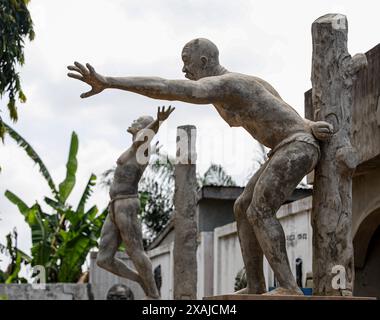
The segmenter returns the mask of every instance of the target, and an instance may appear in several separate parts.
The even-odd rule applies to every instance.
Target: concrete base
[[[377,300],[377,297],[367,297],[345,296],[300,296],[290,295],[286,296],[274,295],[267,295],[245,294],[227,294],[225,295],[221,295],[205,297],[204,296],[203,300],[222,300],[226,301],[239,300],[257,300],[255,301],[264,300]]]
[[[44,289],[38,289],[34,287],[30,284],[0,284],[0,300],[93,300],[90,284],[61,283],[48,283]]]

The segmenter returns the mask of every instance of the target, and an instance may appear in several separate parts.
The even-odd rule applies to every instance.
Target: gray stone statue
[[[106,300],[134,300],[134,295],[131,289],[125,285],[121,284],[115,284],[109,289],[107,293]]]
[[[113,180],[110,190],[110,197],[109,212],[102,229],[97,262],[99,266],[119,276],[135,281],[141,285],[148,299],[159,299],[159,292],[157,288],[153,274],[151,261],[145,253],[143,246],[141,226],[137,216],[140,209],[140,204],[138,196],[138,183],[145,169],[149,162],[149,145],[153,137],[157,132],[161,123],[168,118],[175,108],[169,107],[166,111],[164,107],[158,108],[157,119],[155,120],[149,116],[143,116],[134,121],[127,131],[133,135],[133,141],[132,146],[128,149],[118,158]],[[128,255],[136,268],[137,272],[128,267],[125,263],[115,257],[117,251],[123,241]]]
[[[243,127],[252,137],[271,149],[268,160],[251,178],[242,194],[237,200],[234,207],[242,253],[247,275],[247,288],[240,293],[262,293],[266,292],[263,271],[263,253],[264,253],[280,285],[272,294],[302,294],[291,272],[286,250],[284,231],[276,217],[276,212],[306,174],[314,168],[318,161],[320,152],[318,139],[328,139],[332,133],[332,126],[326,122],[314,122],[303,119],[292,107],[285,102],[270,84],[259,78],[226,70],[219,62],[219,53],[215,44],[206,39],[199,38],[191,41],[183,47],[182,58],[184,65],[182,70],[188,80],[169,80],[156,77],[106,77],[101,75],[89,64],[85,66],[77,62],[67,68],[72,71],[68,76],[83,81],[91,86],[91,90],[81,95],[82,98],[89,97],[109,88],[126,90],[156,99],[182,101],[195,104],[213,104],[220,115],[231,127]]]

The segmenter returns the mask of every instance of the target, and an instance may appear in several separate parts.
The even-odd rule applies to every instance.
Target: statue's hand
[[[99,93],[103,91],[107,86],[107,82],[105,77],[97,73],[93,67],[88,63],[84,66],[78,62],[74,62],[74,66],[68,66],[67,68],[72,71],[75,71],[75,73],[68,73],[67,75],[72,78],[80,80],[88,84],[92,87],[90,91],[81,94],[80,97],[82,98],[86,98]]]
[[[311,125],[310,125],[313,135],[319,140],[324,141],[329,140],[334,133],[333,127],[330,123],[323,121],[319,121],[315,122],[311,122]]]
[[[161,107],[158,107],[157,118],[158,121],[165,121],[169,116],[175,109],[170,106],[169,106],[167,110],[165,110],[165,106],[163,106],[161,110]]]

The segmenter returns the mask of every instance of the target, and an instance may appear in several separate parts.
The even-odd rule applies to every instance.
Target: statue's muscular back
[[[272,148],[289,136],[297,132],[306,132],[311,133],[310,129],[305,121],[294,109],[281,99],[280,95],[276,91],[269,83],[257,77],[236,73],[229,72],[224,75],[213,77],[219,84],[222,91],[223,101],[213,104],[223,119],[232,127],[244,127],[254,138],[267,147]]]
[[[115,170],[114,177],[110,189],[110,193],[111,199],[119,195],[136,195],[138,192],[138,184],[145,169],[147,165],[145,164],[139,164],[139,163],[136,157],[136,149],[132,146],[124,153],[122,155],[117,162],[117,166]]]

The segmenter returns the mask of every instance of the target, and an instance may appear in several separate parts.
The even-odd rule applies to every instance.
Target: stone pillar
[[[174,204],[175,208],[174,225],[175,234],[174,247],[174,300],[197,299],[197,259],[196,255],[197,247],[197,231],[196,208],[197,185],[196,174],[196,153],[195,149],[196,137],[196,126],[185,125],[177,128],[177,150],[175,172],[175,187]]]
[[[358,70],[367,64],[365,54],[358,54],[351,58],[347,48],[347,20],[345,16],[340,14],[328,14],[317,19],[312,26],[313,49],[312,62],[312,101],[314,113],[313,117],[315,121],[320,120],[326,121],[334,126],[334,134],[329,141],[321,142],[321,159],[315,170],[312,217],[313,237],[313,279],[315,295],[352,295],[354,279],[354,269],[352,235],[352,175],[357,165],[358,157],[351,143],[352,85]]]

